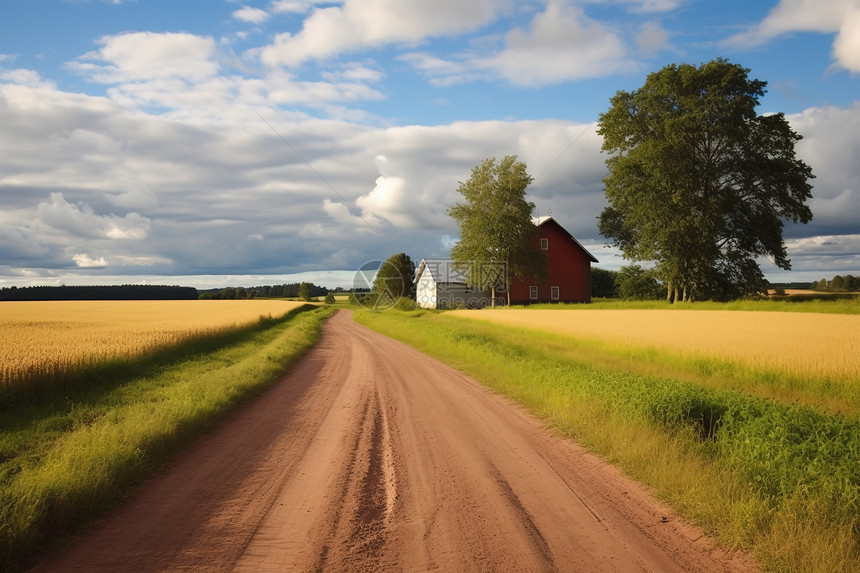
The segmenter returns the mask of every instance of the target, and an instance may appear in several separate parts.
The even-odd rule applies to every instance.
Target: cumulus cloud
[[[233,12],[233,17],[238,20],[255,24],[260,24],[268,20],[270,16],[269,13],[264,10],[247,6],[243,6],[242,8]]]
[[[478,66],[492,69],[512,83],[523,86],[548,84],[607,75],[630,69],[626,47],[617,33],[587,16],[581,7],[570,5],[562,1],[549,1],[545,11],[534,17],[528,30],[516,28],[508,32],[505,38],[505,48],[495,56],[480,60]]]
[[[619,32],[586,15],[585,10],[564,0],[550,0],[544,10],[534,15],[527,28],[515,27],[503,35],[503,46],[496,50],[487,47],[444,58],[428,52],[415,52],[401,55],[400,59],[409,63],[437,86],[448,86],[483,78],[501,78],[512,84],[523,87],[535,87],[604,76],[633,70],[634,66],[628,49]],[[668,36],[658,23],[644,24],[639,36],[640,47],[652,53],[664,47]]]
[[[104,257],[93,258],[84,253],[73,254],[72,258],[76,265],[81,268],[90,268],[105,267],[107,266],[107,262]]]
[[[361,48],[397,43],[415,43],[429,37],[450,35],[476,29],[494,20],[501,11],[510,7],[510,0],[472,0],[466,3],[459,0],[415,0],[405,3],[400,0],[345,0],[342,6],[333,6],[315,9],[304,22],[301,30],[297,34],[283,33],[276,36],[272,45],[262,49],[260,57],[269,66],[296,66],[310,59],[323,59]],[[281,3],[281,7],[294,7],[295,3]]]
[[[216,59],[216,43],[211,37],[202,37],[187,33],[132,32],[111,36],[106,36],[100,39],[101,48],[67,64],[69,68],[88,76],[94,81],[101,83],[115,83],[172,78],[180,78],[199,81],[216,75],[219,69]]]
[[[622,0],[624,4],[630,5],[632,12],[643,13],[667,12],[675,9],[684,3],[687,0]]]
[[[793,32],[816,32],[836,35],[833,46],[832,55],[838,65],[852,72],[860,72],[860,3],[856,0],[831,0],[824,2],[813,0],[781,0],[762,21],[748,29],[732,36],[724,41],[725,45],[736,47],[754,47],[765,43],[779,36]]]
[[[149,219],[133,212],[121,217],[114,215],[101,216],[96,214],[91,207],[83,203],[75,204],[70,204],[60,192],[52,192],[49,202],[43,202],[38,205],[37,216],[40,223],[58,230],[67,232],[75,237],[95,239],[99,238],[122,239],[144,239],[147,235],[150,225]]]
[[[157,195],[144,183],[139,182],[131,182],[127,185],[126,190],[114,193],[106,193],[107,199],[113,204],[126,209],[135,210],[149,210],[154,209],[158,203]]]
[[[860,154],[860,142],[855,135],[860,132],[860,101],[849,108],[842,108],[833,106],[809,108],[802,113],[787,116],[793,128],[805,138],[797,144],[797,154],[813,168],[816,178],[811,182],[814,186],[813,195],[810,206],[813,212],[812,226],[816,227],[823,220],[828,227],[846,230],[856,227],[856,213],[860,213],[860,164],[856,161]]]
[[[641,53],[645,56],[651,56],[668,46],[669,34],[658,21],[649,20],[641,25],[639,32],[636,37],[636,42]]]
[[[44,89],[56,89],[56,85],[54,82],[43,80],[37,71],[26,69],[18,69],[6,70],[0,69],[0,80],[7,81],[13,84],[25,86],[33,88]]]
[[[442,87],[472,81],[482,73],[468,61],[455,61],[424,52],[413,52],[399,56],[399,59],[407,63],[427,77],[433,86]]]
[[[276,0],[271,3],[271,9],[273,13],[290,13],[303,14],[308,12],[317,4],[330,4],[331,0]]]

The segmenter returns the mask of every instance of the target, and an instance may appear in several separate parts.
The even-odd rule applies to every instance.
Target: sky
[[[697,65],[721,57],[750,69],[750,77],[768,82],[757,113],[783,113],[802,138],[795,150],[814,171],[810,224],[786,224],[784,235],[793,270],[783,271],[764,258],[760,266],[771,282],[811,281],[860,271],[860,0],[341,0],[182,0],[0,0],[0,286],[99,284],[178,284],[206,288],[308,281],[331,288],[351,286],[359,268],[403,251],[413,259],[447,257],[459,231],[446,210],[463,198],[456,190],[483,159],[516,155],[534,179],[526,192],[539,217],[550,214],[600,261],[594,266],[615,271],[628,263],[597,229],[597,218],[606,204],[602,181],[607,172],[596,125],[616,92],[638,90],[648,74],[676,62]]]

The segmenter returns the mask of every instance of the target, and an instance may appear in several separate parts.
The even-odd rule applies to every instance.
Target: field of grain
[[[579,311],[574,310],[485,309],[481,311],[453,311],[449,313],[460,317],[523,328],[536,329],[568,336],[601,340],[609,344],[655,348],[681,354],[739,362],[753,369],[781,372],[801,377],[824,377],[844,382],[860,382],[860,315],[772,312],[688,310],[636,310],[630,309]]]
[[[278,300],[188,300],[184,301],[78,301],[0,302],[0,387],[24,383],[28,381],[60,376],[66,372],[111,358],[128,358],[184,341],[195,336],[216,332],[256,321],[262,316],[279,317],[304,303]]]

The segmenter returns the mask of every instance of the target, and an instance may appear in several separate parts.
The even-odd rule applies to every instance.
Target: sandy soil
[[[618,471],[574,443],[552,435],[529,414],[464,375],[404,345],[354,323],[346,310],[328,320],[321,343],[279,384],[217,428],[62,553],[40,563],[34,571],[572,571],[748,571],[756,569],[743,555],[726,553],[655,500],[644,487],[621,476]]]

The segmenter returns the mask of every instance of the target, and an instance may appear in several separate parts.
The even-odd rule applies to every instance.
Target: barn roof
[[[574,236],[561,225],[551,216],[545,216],[543,217],[538,217],[532,218],[533,223],[539,227],[549,223],[553,223],[567,235],[587,256],[591,261],[598,264],[598,260],[586,249],[582,245]]]

